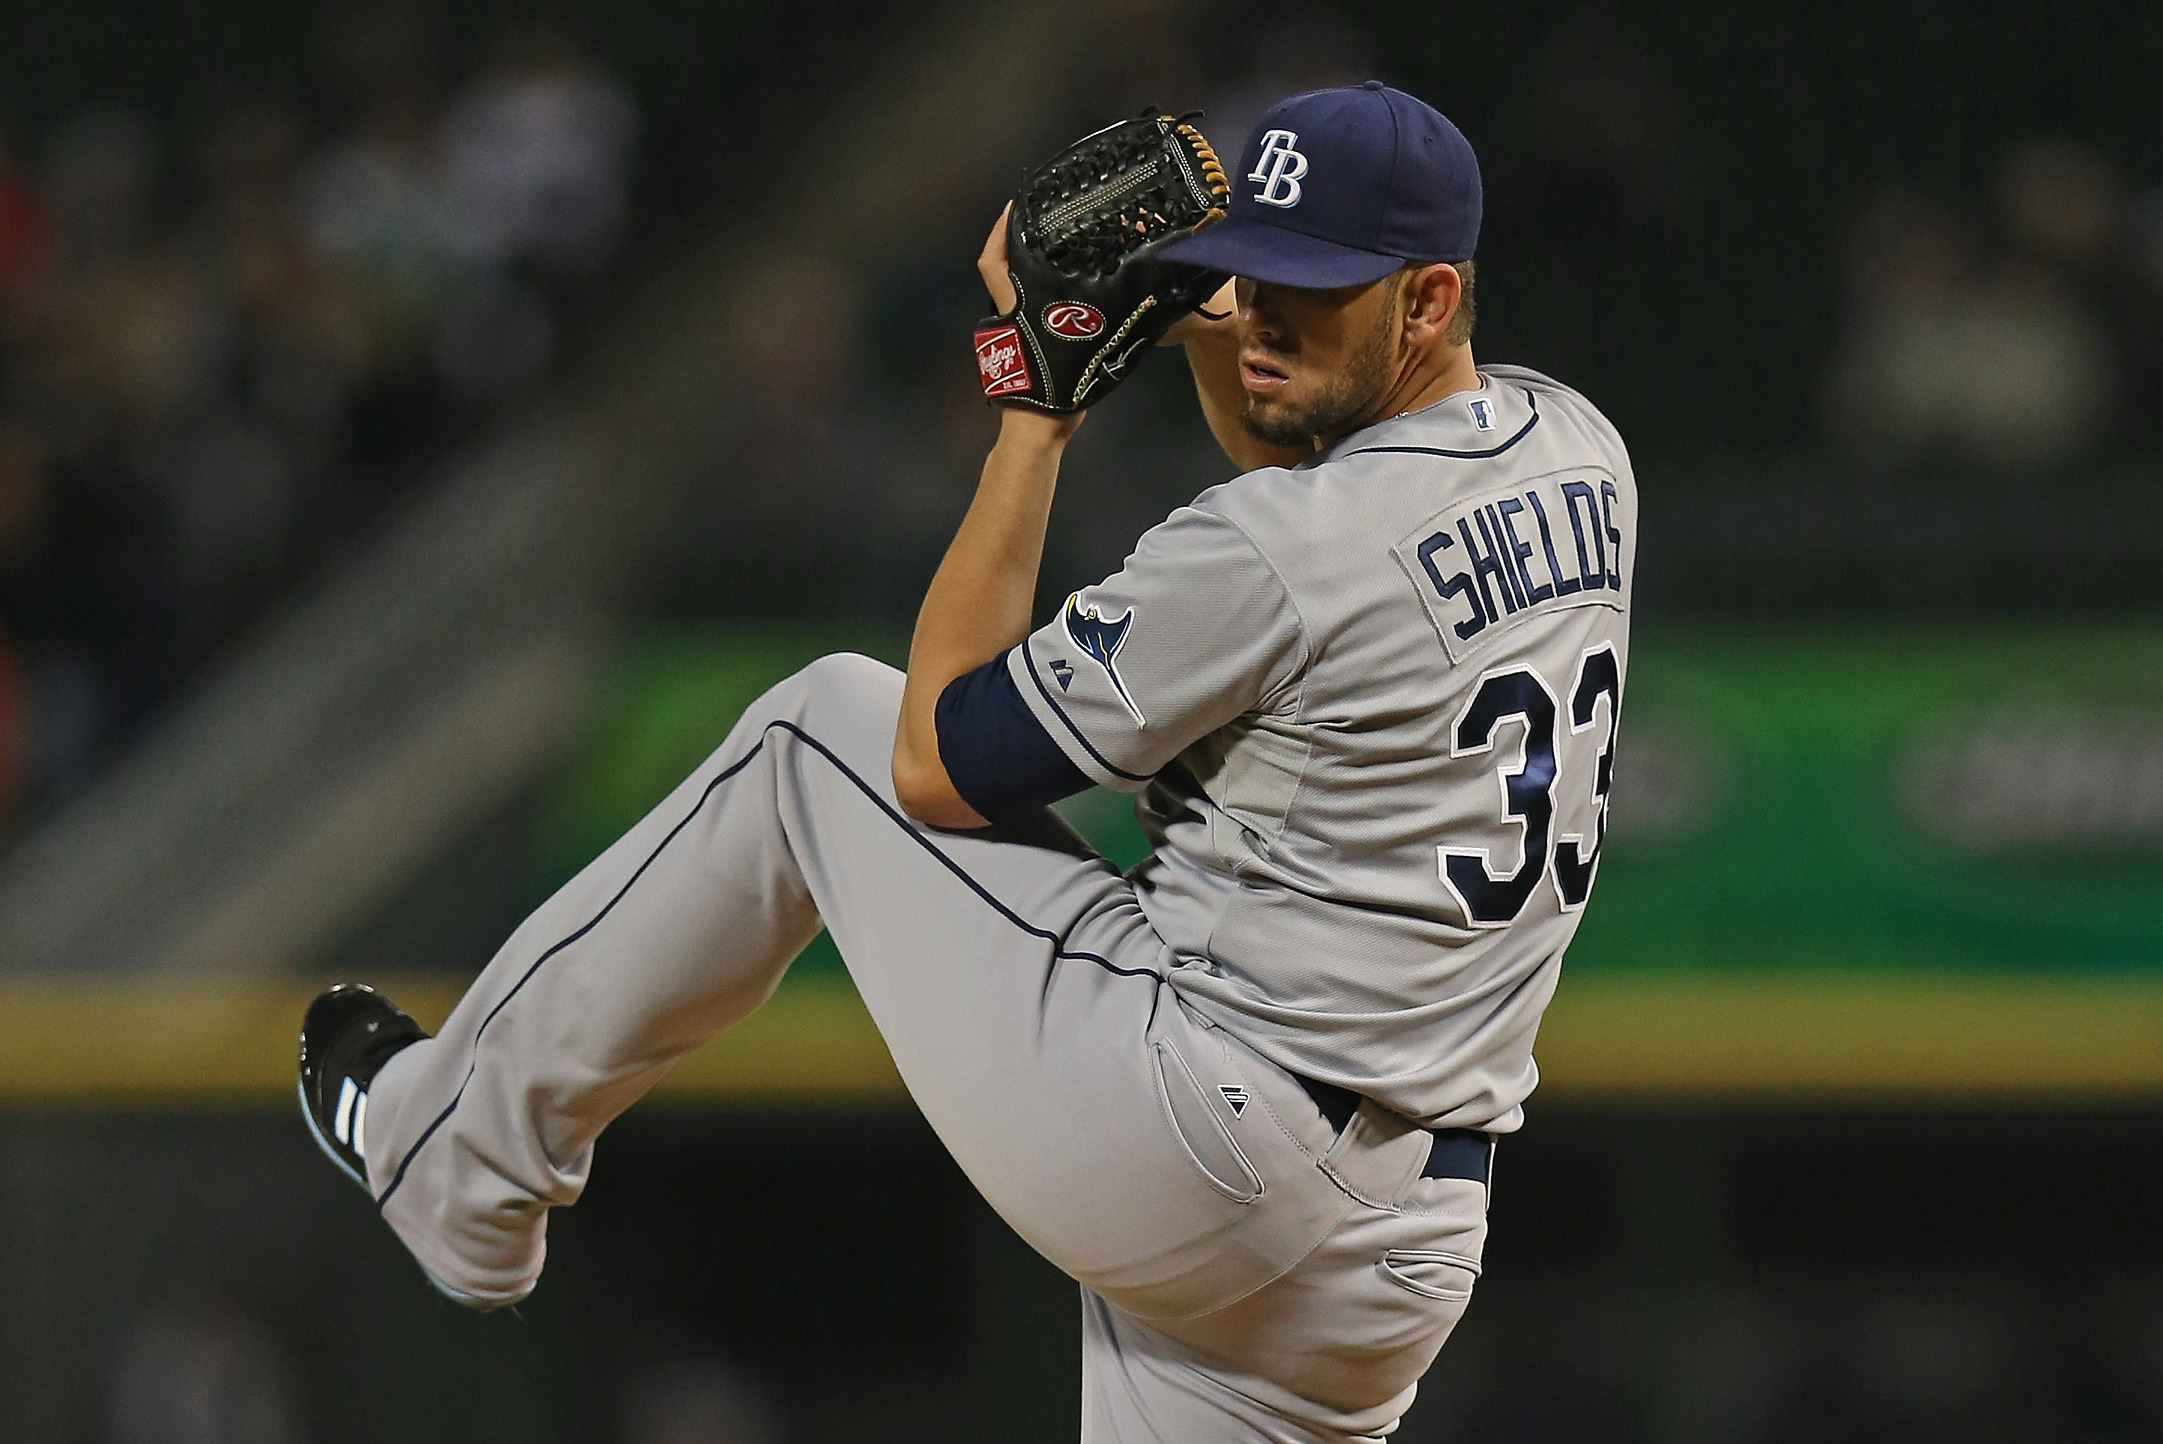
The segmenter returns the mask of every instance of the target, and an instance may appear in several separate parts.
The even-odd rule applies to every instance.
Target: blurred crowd
[[[228,91],[182,118],[108,104],[0,129],[0,811],[62,796],[280,596],[346,549],[439,459],[532,395],[601,295],[624,236],[638,115],[628,91],[563,28],[527,20],[453,47],[423,0],[349,0],[278,84]],[[1590,11],[1526,30],[1520,80],[1452,79],[1497,178],[1489,203],[1495,265],[1480,354],[1546,368],[1601,398],[1647,455],[1703,443],[1827,445],[1865,467],[1925,465],[2034,474],[2109,447],[2162,445],[2163,202],[2095,147],[2064,139],[2026,139],[1984,165],[1975,201],[1924,186],[1828,180],[1789,249],[1759,258],[1733,218],[1738,159],[1719,148],[1708,86],[1689,87],[1670,54]],[[972,484],[991,425],[955,341],[984,302],[969,262],[1010,177],[948,225],[899,230],[875,267],[795,253],[746,271],[732,348],[746,384],[717,403],[714,476],[686,498],[649,583],[657,614],[900,614],[914,604]],[[1221,54],[1156,46],[1148,71],[1071,75],[1071,129],[1015,138],[1017,153],[1039,153],[1100,119],[1106,96],[1201,100],[1208,130],[1231,153],[1269,101],[1293,89],[1398,72],[1370,28],[1319,7],[1289,6],[1258,20]],[[1069,490],[1091,500],[1062,514],[1045,575],[1069,585],[1114,567],[1132,537],[1223,471],[1195,424],[1183,367],[1164,357],[1082,433]],[[701,142],[696,162],[738,184],[743,165],[714,161]],[[1738,334],[1757,346],[1756,365],[1734,366]],[[1787,226],[1760,195],[1753,224]],[[1793,276],[1831,253],[1822,282]]]
[[[101,1444],[303,1444],[322,1435],[309,1427],[308,1393],[299,1384],[291,1344],[239,1304],[210,1290],[198,1288],[151,1303],[122,1330],[103,1389]],[[616,1389],[617,1428],[607,1436],[618,1444],[783,1444],[790,1437],[785,1410],[770,1389],[740,1363],[725,1357],[693,1351],[667,1354],[626,1371]]]
[[[1396,1435],[1407,1444],[1716,1439],[1745,1444],[2115,1444],[2148,1438],[2163,1415],[2163,1308],[2120,1284],[2069,1319],[2049,1296],[1948,1279],[1778,1280],[1724,1276],[1699,1297],[1648,1296],[1644,1279],[1592,1278],[1545,1285],[1520,1277],[1507,1294],[1480,1301],[1444,1352]],[[108,1444],[308,1444],[310,1401],[298,1382],[294,1344],[226,1298],[204,1293],[150,1305],[122,1332],[103,1387],[103,1440]],[[623,1369],[614,1382],[612,1444],[781,1444],[816,1433],[829,1399],[794,1397],[746,1362],[707,1350],[669,1348]],[[934,1370],[895,1404],[906,1413],[886,1421],[899,1439],[926,1437],[921,1419],[951,1405]],[[872,1362],[844,1348],[826,1366],[841,1378],[871,1374]],[[1543,1380],[1539,1389],[1522,1387],[1530,1369]],[[969,1419],[954,1432],[977,1437]]]
[[[1824,387],[1826,427],[1834,441],[1874,462],[1950,460],[2018,472],[2060,465],[2111,443],[2163,441],[2163,419],[2153,401],[2163,393],[2163,188],[2142,194],[2104,153],[2068,139],[2030,139],[2011,146],[1992,168],[1986,205],[1972,205],[1910,185],[1888,185],[1863,202],[1849,225],[1842,261],[1846,314]]]
[[[126,104],[93,105],[42,125],[0,129],[0,809],[61,795],[265,607],[355,540],[433,462],[534,390],[593,301],[625,227],[637,116],[629,93],[562,28],[524,21],[500,28],[457,65],[431,11],[404,0],[328,12],[314,46],[278,84],[222,95],[185,123]]]
[[[997,427],[965,347],[968,328],[989,303],[972,263],[1023,162],[1039,160],[1104,123],[1110,106],[1144,102],[1198,106],[1205,131],[1231,164],[1253,124],[1276,98],[1313,86],[1356,82],[1375,72],[1375,54],[1360,31],[1316,8],[1293,6],[1242,29],[1212,58],[1200,47],[1150,45],[1097,55],[1041,82],[1043,110],[1013,133],[999,165],[980,176],[981,194],[883,240],[876,259],[845,264],[831,256],[796,253],[744,268],[728,346],[743,380],[725,403],[733,438],[712,476],[685,493],[663,557],[648,571],[646,607],[662,615],[909,617],[965,509]],[[1228,472],[1228,464],[1202,428],[1183,356],[1151,356],[1110,405],[1095,409],[1063,466],[1065,504],[1047,542],[1042,584],[1056,594],[1116,570],[1136,536]]]

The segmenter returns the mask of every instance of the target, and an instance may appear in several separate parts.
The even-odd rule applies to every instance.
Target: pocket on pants
[[[1236,1203],[1247,1204],[1261,1196],[1265,1185],[1218,1115],[1215,1105],[1175,1046],[1162,1039],[1154,1044],[1159,1098],[1172,1133],[1203,1179],[1222,1195]]]
[[[1428,1299],[1459,1304],[1469,1301],[1480,1272],[1478,1261],[1460,1254],[1441,1250],[1393,1249],[1385,1252],[1379,1264],[1382,1274],[1396,1285]]]

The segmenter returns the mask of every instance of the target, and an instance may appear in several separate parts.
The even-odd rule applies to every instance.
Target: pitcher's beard
[[[1344,370],[1333,377],[1320,393],[1302,404],[1293,405],[1280,401],[1260,401],[1250,392],[1246,397],[1240,421],[1250,436],[1268,445],[1291,448],[1309,445],[1319,438],[1335,438],[1376,404],[1392,380],[1395,359],[1393,343],[1403,320],[1393,307],[1386,307],[1378,322]]]

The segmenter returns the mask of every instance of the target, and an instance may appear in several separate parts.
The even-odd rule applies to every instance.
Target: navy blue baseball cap
[[[1365,284],[1410,263],[1462,262],[1473,257],[1483,208],[1477,160],[1466,138],[1446,117],[1416,98],[1372,79],[1360,85],[1311,91],[1281,100],[1262,116],[1231,176],[1232,196],[1226,217],[1164,248],[1169,258],[1273,284],[1318,289]]]

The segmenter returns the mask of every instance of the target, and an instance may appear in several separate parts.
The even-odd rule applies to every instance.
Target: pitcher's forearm
[[[929,588],[917,620],[910,655],[911,683],[921,680],[939,686],[1022,640],[1030,628],[1035,588],[1058,470],[1073,419],[1009,410],[984,467],[977,492]]]
[[[912,638],[895,758],[897,783],[919,778],[937,765],[936,707],[939,696],[954,679],[1020,643],[1030,632],[1035,589],[1060,460],[1080,418],[1009,409],[1003,413],[1000,435],[986,461],[974,499],[927,592]]]

